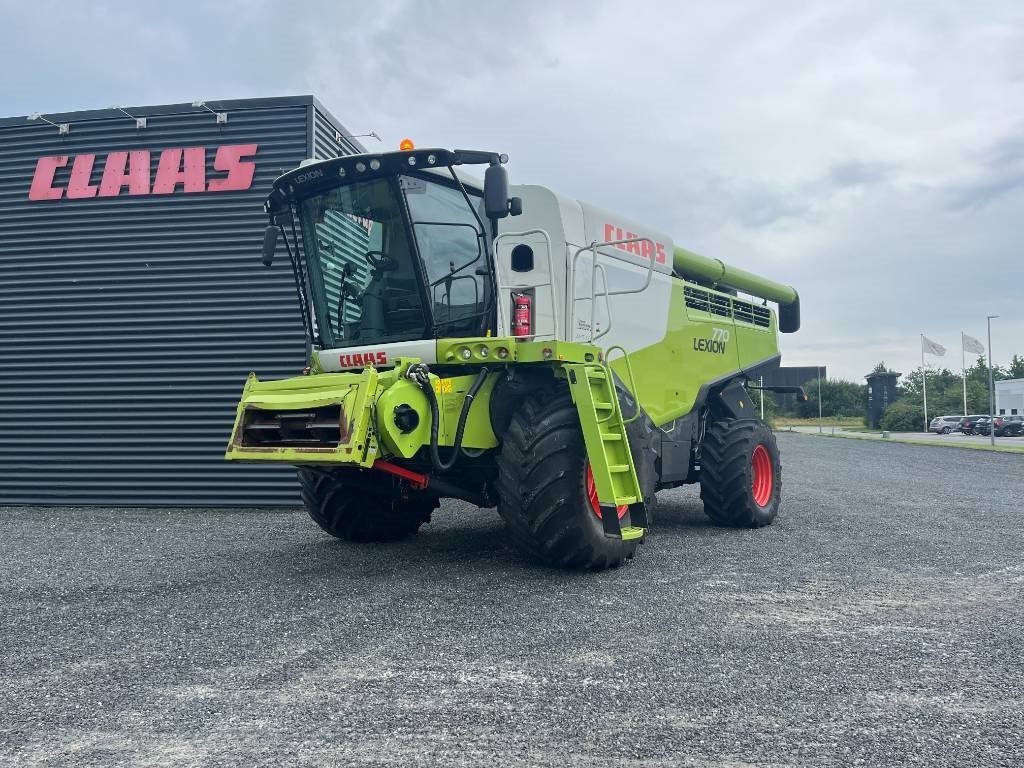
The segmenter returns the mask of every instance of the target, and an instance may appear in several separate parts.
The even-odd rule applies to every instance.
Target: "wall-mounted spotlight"
[[[137,129],[142,129],[147,127],[147,117],[137,117],[130,114],[124,107],[114,105],[109,108],[118,111],[130,118],[135,120]]]
[[[337,143],[341,143],[342,139],[367,138],[373,138],[382,143],[381,137],[375,132],[371,132],[362,134],[350,135],[346,135],[336,130],[335,138]]]
[[[210,108],[205,101],[192,101],[192,107],[202,108],[215,115],[217,125],[218,124],[226,124],[228,121],[228,112],[218,112]]]
[[[40,113],[32,113],[26,118],[29,120],[39,120],[58,128],[58,135],[68,135],[70,132],[70,123],[56,123],[46,118]]]

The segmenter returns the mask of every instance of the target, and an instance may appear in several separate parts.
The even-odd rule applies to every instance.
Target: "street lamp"
[[[995,430],[994,419],[995,403],[991,335],[991,320],[1000,317],[997,315],[987,316],[988,342],[988,367],[989,389],[989,412],[990,419],[989,424],[991,445],[995,447]]]
[[[819,433],[823,433],[822,416],[821,384],[821,367],[818,365],[818,379],[817,383],[818,393],[818,417]]]

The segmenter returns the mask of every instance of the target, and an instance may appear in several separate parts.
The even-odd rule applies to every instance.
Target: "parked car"
[[[965,417],[958,415],[956,416],[942,416],[934,418],[930,423],[929,427],[929,431],[938,434],[947,434],[958,430],[960,422]]]
[[[1019,436],[1024,434],[1024,416],[1013,415],[1009,416],[999,416],[995,417],[994,422],[995,436],[999,437],[1008,436]],[[989,427],[988,418],[979,420],[975,426],[975,430],[978,434],[985,435],[989,435],[991,431]]]
[[[978,435],[989,435],[990,431],[989,427],[990,417],[986,416],[979,417],[974,424],[973,429],[971,434]]]
[[[981,414],[982,415],[975,415],[967,416],[961,419],[959,425],[959,431],[966,435],[975,434],[975,426],[978,420],[984,418],[989,418],[985,415]]]

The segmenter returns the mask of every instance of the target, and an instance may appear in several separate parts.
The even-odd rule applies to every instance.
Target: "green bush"
[[[915,404],[904,401],[897,401],[888,407],[881,418],[881,426],[883,430],[898,432],[922,431],[924,427],[924,414],[923,407],[919,404]]]

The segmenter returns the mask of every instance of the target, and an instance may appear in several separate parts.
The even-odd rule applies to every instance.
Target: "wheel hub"
[[[773,488],[773,471],[771,457],[766,447],[759,443],[754,449],[751,460],[752,474],[752,493],[755,503],[761,507],[766,507],[771,500]]]
[[[598,519],[603,519],[592,468],[588,462],[586,469],[585,482],[586,480],[586,491],[589,503],[594,514]],[[620,520],[623,518],[628,510],[628,505],[619,505],[617,508],[617,515]]]

